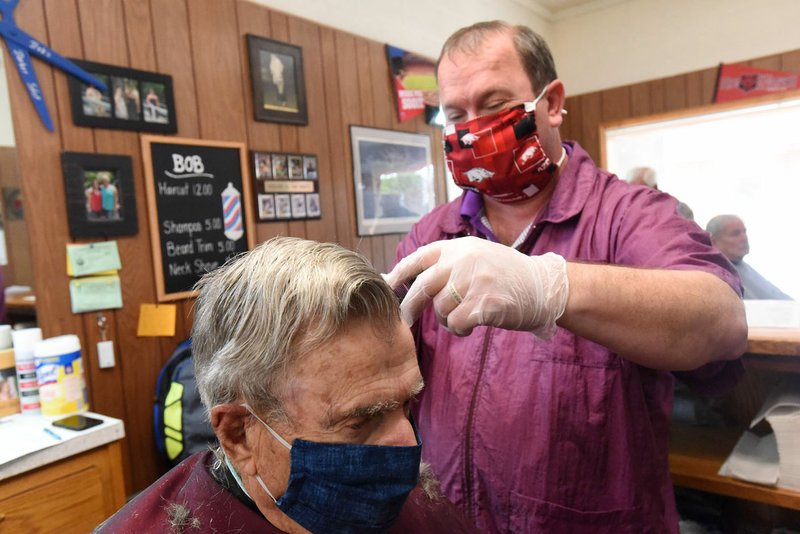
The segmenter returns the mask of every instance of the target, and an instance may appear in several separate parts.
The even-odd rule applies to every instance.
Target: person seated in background
[[[655,190],[659,190],[656,177],[656,171],[649,167],[633,167],[628,173],[626,181],[633,185],[641,185]],[[694,220],[694,214],[690,207],[686,204],[679,201],[676,210],[679,215],[689,220]]]
[[[731,262],[739,274],[742,283],[744,299],[763,299],[792,300],[789,296],[776,287],[742,259],[749,253],[749,243],[745,226],[741,218],[735,215],[726,214],[716,216],[709,220],[706,229],[711,236],[711,241]]]
[[[657,190],[659,190],[657,183],[655,170],[649,167],[635,167],[630,170],[627,177],[628,184],[637,185],[642,185]]]
[[[438,495],[438,485],[420,461],[421,447],[408,407],[423,385],[410,328],[401,320],[396,294],[362,256],[336,245],[291,238],[273,238],[200,279],[192,335],[192,348],[198,390],[221,447],[193,455],[161,478],[104,523],[97,531],[120,532],[154,529],[166,532],[178,525],[186,530],[238,532],[473,532],[449,501]]]

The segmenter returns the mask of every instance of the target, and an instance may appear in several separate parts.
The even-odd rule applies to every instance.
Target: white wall
[[[512,0],[460,0],[454,1],[432,0],[253,0],[259,3],[283,12],[293,14],[313,21],[436,59],[446,38],[457,29],[479,21],[498,19],[527,25],[549,40],[551,36],[551,25],[529,9]]]
[[[254,0],[272,8],[433,58],[437,57],[444,40],[456,29],[481,20],[499,19],[528,25],[543,36],[552,48],[559,74],[566,86],[568,95],[590,92],[716,66],[721,62],[736,62],[800,48],[800,0],[624,0],[620,2],[598,1],[596,9],[563,19],[546,20],[524,5],[528,0]]]
[[[715,66],[721,62],[732,63],[800,48],[800,0],[630,0],[606,8],[554,23],[551,45],[560,77],[565,83],[568,95],[589,92],[683,73]]]

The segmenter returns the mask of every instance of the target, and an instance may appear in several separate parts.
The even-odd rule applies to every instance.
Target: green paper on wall
[[[110,276],[97,276],[70,280],[70,294],[73,313],[81,313],[100,310],[122,308],[121,286],[119,276],[114,275]]]
[[[68,265],[67,274],[70,276],[81,276],[109,271],[115,271],[121,269],[121,262],[116,241],[106,241],[97,243],[74,245],[67,245],[67,260]]]

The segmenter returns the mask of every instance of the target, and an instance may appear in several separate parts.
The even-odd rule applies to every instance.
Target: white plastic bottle
[[[34,415],[41,414],[41,407],[34,354],[33,350],[35,345],[42,340],[42,332],[40,328],[29,328],[11,332],[15,356],[17,379],[17,384],[20,403],[21,413]]]

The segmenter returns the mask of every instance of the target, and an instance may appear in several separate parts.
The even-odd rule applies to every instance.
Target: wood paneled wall
[[[172,75],[180,137],[245,142],[249,149],[317,154],[323,215],[321,220],[258,224],[258,242],[280,234],[337,242],[366,254],[381,271],[391,263],[399,235],[360,238],[356,233],[349,124],[430,133],[437,171],[437,196],[445,199],[439,131],[424,124],[423,119],[398,124],[383,45],[241,0],[24,0],[15,12],[18,25],[63,55]],[[180,302],[175,338],[136,338],[139,304],[156,302],[156,294],[138,133],[76,127],[71,120],[66,76],[39,61],[33,61],[45,97],[57,130],[49,134],[40,122],[16,73],[10,69],[9,84],[32,253],[39,322],[46,336],[75,333],[81,336],[92,409],[125,420],[127,438],[124,443],[127,492],[138,491],[152,482],[163,471],[155,453],[152,432],[152,401],[157,373],[178,342],[190,334],[192,301]],[[100,340],[96,314],[71,314],[65,263],[65,246],[69,240],[60,158],[62,150],[132,155],[140,232],[136,236],[117,238],[122,264],[121,276],[124,308],[104,313],[109,320],[109,338],[115,341],[117,366],[101,370],[97,364],[96,343]],[[254,121],[246,38],[249,33],[302,46],[310,121],[301,127]]]
[[[718,69],[717,66],[684,74],[586,94],[568,97],[565,106],[568,111],[561,129],[562,139],[573,139],[578,141],[589,153],[599,166],[600,163],[599,127],[604,122],[635,118],[712,104]],[[751,60],[743,63],[754,67],[800,73],[800,49],[792,51]],[[569,87],[565,88],[569,95]]]

